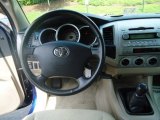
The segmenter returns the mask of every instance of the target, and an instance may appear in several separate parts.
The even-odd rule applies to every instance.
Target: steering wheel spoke
[[[76,80],[78,84],[78,88],[82,88],[85,84],[86,86],[87,80],[86,78],[82,76],[83,77],[80,77],[77,79]]]
[[[46,81],[48,78],[41,74],[40,76],[37,76],[37,82],[38,82],[44,85]]]
[[[93,56],[95,56],[99,57],[100,53],[99,47],[91,47],[91,51]]]
[[[31,47],[29,48],[25,48],[24,54],[27,55],[33,55],[35,48],[36,47]]]

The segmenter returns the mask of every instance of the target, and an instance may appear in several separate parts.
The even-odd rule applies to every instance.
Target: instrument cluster
[[[81,26],[68,23],[67,24],[63,24],[59,26],[56,28],[48,27],[50,28],[45,28],[41,30],[38,31],[40,32],[34,32],[29,43],[28,42],[29,46],[38,46],[49,42],[58,41],[62,41],[64,40],[69,41],[78,42],[82,43],[86,45],[92,45],[97,42],[96,41],[97,38],[94,33],[89,26]]]

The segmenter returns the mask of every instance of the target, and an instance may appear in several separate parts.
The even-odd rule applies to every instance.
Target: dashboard
[[[116,71],[116,74],[124,74],[122,73],[130,74],[135,73],[133,74],[142,73],[146,74],[159,73],[160,71],[160,16],[152,14],[150,15],[139,15],[113,16],[105,17],[107,16],[100,16],[89,14],[84,14],[87,16],[97,25],[102,35],[105,42],[106,52],[106,64]],[[45,43],[60,40],[67,40],[75,42],[79,42],[88,45],[98,45],[96,37],[90,28],[84,24],[76,20],[71,19],[67,18],[64,20],[59,21],[59,23],[54,23],[52,19],[48,21],[43,25],[36,30],[31,37],[30,41],[27,46],[31,47],[38,46]]]

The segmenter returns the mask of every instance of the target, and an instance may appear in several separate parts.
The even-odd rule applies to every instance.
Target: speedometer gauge
[[[89,26],[84,26],[80,28],[81,38],[80,37],[80,42],[84,44],[89,45],[93,44],[96,40],[96,37],[94,33],[90,28]]]
[[[56,34],[56,40],[66,40],[76,42],[78,42],[80,38],[80,33],[78,29],[75,25],[71,24],[65,24],[61,26],[60,26],[57,31]]]

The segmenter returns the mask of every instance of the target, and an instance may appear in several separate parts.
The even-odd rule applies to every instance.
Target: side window
[[[12,29],[11,26],[10,22],[9,22],[8,18],[5,14],[1,8],[0,9],[0,21],[6,25],[10,28]]]

